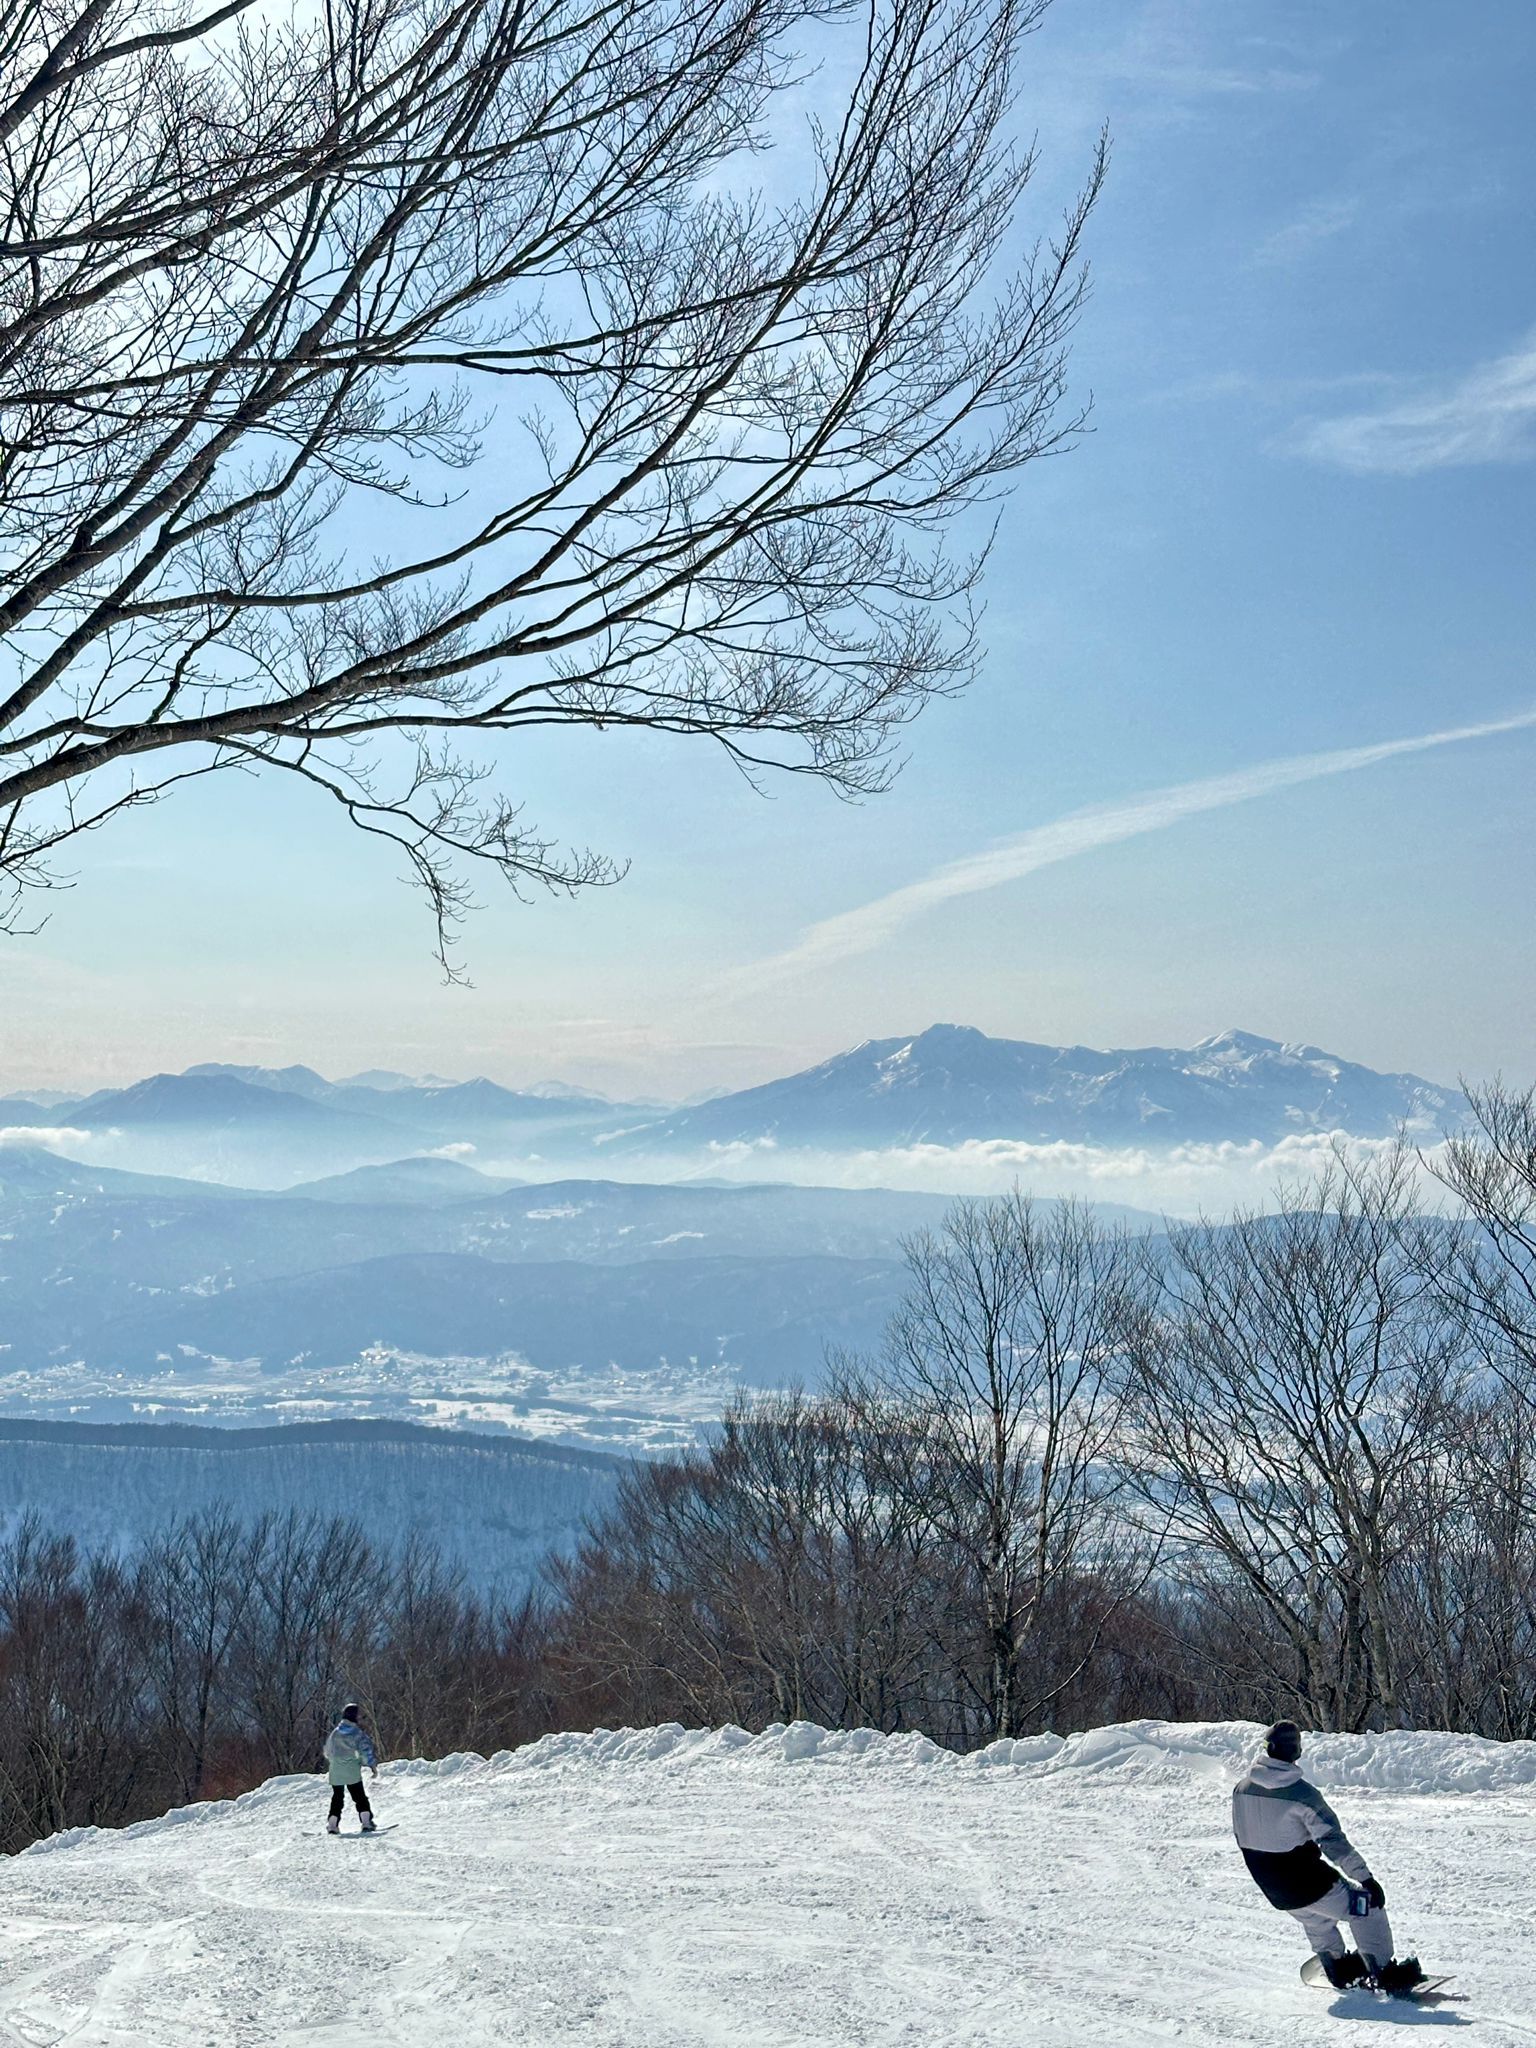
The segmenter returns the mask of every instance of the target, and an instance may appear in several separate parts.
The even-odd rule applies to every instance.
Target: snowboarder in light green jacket
[[[375,1821],[363,1781],[364,1768],[371,1776],[376,1774],[376,1754],[373,1742],[360,1724],[360,1708],[354,1701],[343,1707],[341,1718],[325,1740],[324,1749],[332,1791],[326,1832],[338,1834],[346,1795],[349,1791],[359,1814],[361,1830],[364,1834],[375,1832]]]

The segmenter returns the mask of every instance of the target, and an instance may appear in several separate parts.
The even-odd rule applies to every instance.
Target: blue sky
[[[1106,118],[1115,140],[1112,180],[1090,238],[1096,285],[1075,351],[1076,388],[1094,394],[1093,434],[1069,457],[1028,470],[1005,515],[988,583],[987,673],[967,697],[934,707],[910,733],[910,763],[891,795],[855,808],[799,784],[759,799],[702,746],[570,736],[521,751],[506,775],[541,824],[632,860],[622,887],[576,903],[491,897],[467,935],[471,990],[439,986],[424,913],[383,860],[295,790],[230,781],[194,790],[92,841],[41,937],[1,945],[0,1085],[67,1085],[216,1057],[570,1080],[667,1095],[760,1079],[860,1040],[953,1019],[1009,1036],[1106,1044],[1186,1042],[1228,1024],[1315,1043],[1380,1066],[1536,1079],[1531,803],[1536,726],[1425,747],[1206,808],[1173,801],[1174,822],[1106,839],[982,889],[934,891],[853,948],[805,935],[1064,817],[1276,762],[1507,721],[1536,706],[1536,282],[1530,248],[1536,157],[1529,121],[1536,13],[1524,0],[1334,6],[1274,0],[1058,0],[1029,50],[1020,119],[1039,133],[1043,166],[1023,226],[1048,229]]]

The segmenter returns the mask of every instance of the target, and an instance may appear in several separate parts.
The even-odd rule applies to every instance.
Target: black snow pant
[[[339,1819],[344,1809],[345,1794],[349,1791],[360,1814],[372,1811],[363,1784],[360,1780],[349,1787],[338,1785],[333,1786],[330,1805],[330,1818]]]

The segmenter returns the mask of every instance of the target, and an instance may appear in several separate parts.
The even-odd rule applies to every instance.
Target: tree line
[[[501,1609],[473,1595],[432,1544],[412,1535],[392,1557],[368,1541],[354,1522],[292,1512],[245,1521],[214,1509],[176,1522],[126,1554],[88,1552],[29,1513],[0,1548],[0,1850],[11,1852],[68,1826],[125,1824],[194,1800],[235,1796],[274,1775],[318,1769],[321,1745],[344,1696],[365,1698],[386,1754],[432,1756],[468,1748],[493,1750],[537,1732],[523,1721],[522,1640],[531,1612]]]
[[[0,1549],[0,1848],[83,1823],[116,1824],[313,1767],[342,1693],[363,1699],[386,1755],[495,1751],[551,1730],[622,1724],[810,1721],[924,1732],[954,1746],[1133,1717],[1296,1719],[1351,1731],[1417,1724],[1522,1739],[1536,1731],[1536,1100],[1495,1086],[1474,1097],[1475,1127],[1428,1161],[1451,1204],[1425,1205],[1423,1164],[1401,1146],[1332,1162],[1268,1208],[1137,1237],[1073,1203],[963,1202],[908,1246],[909,1288],[878,1356],[832,1358],[824,1387],[741,1399],[694,1453],[632,1468],[615,1503],[515,1609],[481,1598],[423,1537],[387,1555],[344,1519],[199,1514],[124,1554],[87,1554],[30,1516]]]
[[[909,1290],[878,1358],[834,1360],[826,1390],[743,1401],[693,1457],[637,1470],[574,1557],[555,1562],[545,1658],[561,1701],[600,1721],[809,1719],[925,1732],[963,1748],[1040,1729],[1149,1716],[1295,1718],[1346,1731],[1422,1724],[1509,1739],[1536,1736],[1536,1101],[1493,1087],[1473,1097],[1475,1128],[1424,1161],[1400,1144],[1358,1160],[1344,1150],[1268,1208],[1137,1237],[1074,1205],[967,1201],[908,1248]]]

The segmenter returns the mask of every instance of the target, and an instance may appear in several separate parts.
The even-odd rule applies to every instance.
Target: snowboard
[[[1437,1994],[1443,1986],[1454,1980],[1449,1974],[1435,1976],[1427,1975],[1416,1985],[1405,1991],[1381,1995],[1417,2000]],[[1330,1984],[1320,1958],[1313,1955],[1301,1968],[1300,1974],[1303,1982],[1315,1988],[1329,1990],[1336,1988]],[[1357,1992],[1376,1994],[1369,1984],[1362,1982],[1347,1987],[1342,1995]]]
[[[378,1825],[366,1834],[361,1829],[343,1829],[329,1839],[367,1839],[371,1836],[375,1837],[393,1831],[399,1824],[394,1822]]]

